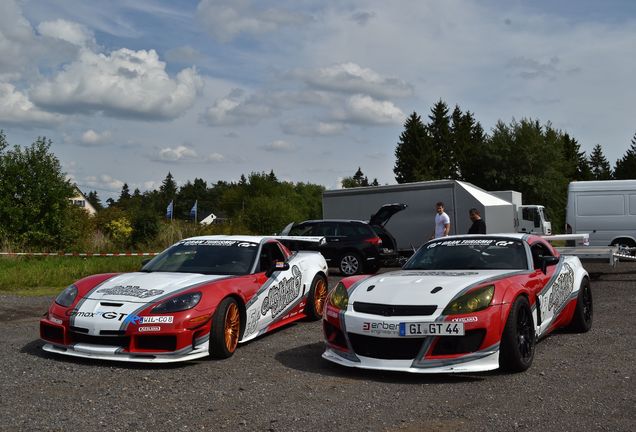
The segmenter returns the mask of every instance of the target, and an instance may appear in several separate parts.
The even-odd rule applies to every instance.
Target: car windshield
[[[411,259],[405,264],[404,269],[413,270],[455,270],[472,269],[483,270],[506,269],[527,269],[528,265],[525,249],[521,240],[497,238],[460,238],[435,241],[428,243],[421,247]]]
[[[141,272],[170,272],[193,273],[224,275],[237,275],[248,274],[253,265],[258,248],[258,243],[230,240],[192,240],[181,241],[160,254],[142,267]]]

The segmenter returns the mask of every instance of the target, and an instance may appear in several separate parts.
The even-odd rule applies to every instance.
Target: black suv
[[[374,273],[383,265],[390,263],[397,262],[398,258],[395,239],[384,227],[392,215],[406,208],[406,204],[388,204],[381,207],[379,211],[372,215],[369,222],[354,220],[326,219],[322,220],[312,220],[287,225],[280,234],[291,236],[324,236],[327,242],[318,249],[323,255],[330,266],[339,268],[341,273],[348,276],[360,273]]]

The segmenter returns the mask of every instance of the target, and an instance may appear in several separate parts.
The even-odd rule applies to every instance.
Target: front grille
[[[123,336],[127,333],[126,332],[125,330],[101,330],[100,333],[100,335],[105,336]]]
[[[62,328],[41,323],[40,330],[41,338],[47,340],[59,343],[63,343],[63,330]]]
[[[106,346],[115,346],[123,348],[128,348],[130,341],[130,337],[126,336],[97,336],[82,334],[83,333],[70,332],[72,343],[82,343]]]
[[[432,315],[438,307],[435,305],[396,305],[380,304],[360,302],[354,302],[353,307],[356,312],[364,313],[383,316],[423,316]]]
[[[356,354],[368,357],[392,360],[400,360],[415,359],[421,348],[426,338],[384,338],[361,335],[353,333],[348,333],[349,339]]]
[[[137,348],[142,349],[156,351],[176,351],[177,341],[176,336],[167,335],[169,336],[137,336],[135,340],[136,346]]]
[[[438,339],[434,349],[432,355],[448,355],[469,353],[478,351],[482,343],[486,333],[486,329],[467,330],[464,336],[440,336]]]

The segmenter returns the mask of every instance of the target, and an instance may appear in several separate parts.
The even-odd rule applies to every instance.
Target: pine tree
[[[613,177],[611,169],[609,162],[604,155],[600,144],[597,144],[593,149],[592,153],[591,153],[589,162],[592,173],[592,179],[597,180],[605,180],[612,179]]]
[[[103,209],[103,206],[99,197],[97,193],[97,191],[90,191],[86,196],[88,202],[97,210],[99,210]]]
[[[614,179],[636,179],[636,132],[633,138],[632,138],[630,147],[622,158],[616,161],[614,172]]]
[[[177,191],[177,186],[171,173],[169,171],[167,175],[163,181],[161,186],[160,186],[159,190],[164,199],[172,200],[175,196]]]
[[[367,177],[362,173],[360,166],[355,174],[351,177],[346,177],[342,179],[341,184],[343,188],[353,188],[358,187],[369,186],[369,182]]]
[[[414,111],[405,122],[404,126],[404,130],[401,135],[395,151],[396,160],[394,168],[395,178],[398,183],[404,183],[430,179],[434,178],[431,168],[434,164],[435,156],[430,145],[430,141],[427,136],[425,127],[419,115]]]
[[[118,202],[120,204],[125,204],[131,197],[128,184],[124,183],[121,190]]]
[[[580,146],[577,141],[566,133],[562,135],[563,154],[564,160],[564,169],[563,173],[569,181],[573,181],[592,180],[592,172],[585,152],[580,150]]]
[[[440,99],[433,107],[429,116],[430,122],[426,127],[427,132],[431,139],[431,144],[436,155],[433,173],[436,178],[456,178],[457,174],[457,164],[454,146],[453,147],[450,123],[450,118],[448,114],[448,106]]]

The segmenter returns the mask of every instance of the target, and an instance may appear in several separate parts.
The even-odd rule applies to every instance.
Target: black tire
[[[591,329],[593,320],[593,304],[592,293],[589,280],[586,277],[581,283],[578,294],[576,306],[572,320],[568,327],[568,330],[578,333],[583,333],[587,332]]]
[[[527,370],[531,365],[534,357],[536,337],[535,332],[535,328],[531,310],[527,298],[523,296],[519,296],[515,300],[512,306],[501,337],[499,361],[500,368],[506,371],[513,372],[521,372]]]
[[[211,358],[223,359],[231,357],[235,351],[240,338],[241,322],[241,316],[238,304],[235,299],[228,297],[223,300],[218,306],[211,323],[210,342],[209,350]]]
[[[317,274],[313,279],[310,290],[307,297],[307,303],[305,308],[305,312],[308,320],[313,321],[321,319],[324,309],[328,292],[328,283],[326,277],[321,274]]]
[[[346,252],[340,257],[339,264],[339,268],[341,273],[345,276],[350,276],[355,275],[361,273],[363,266],[362,260],[359,254],[355,252]]]

